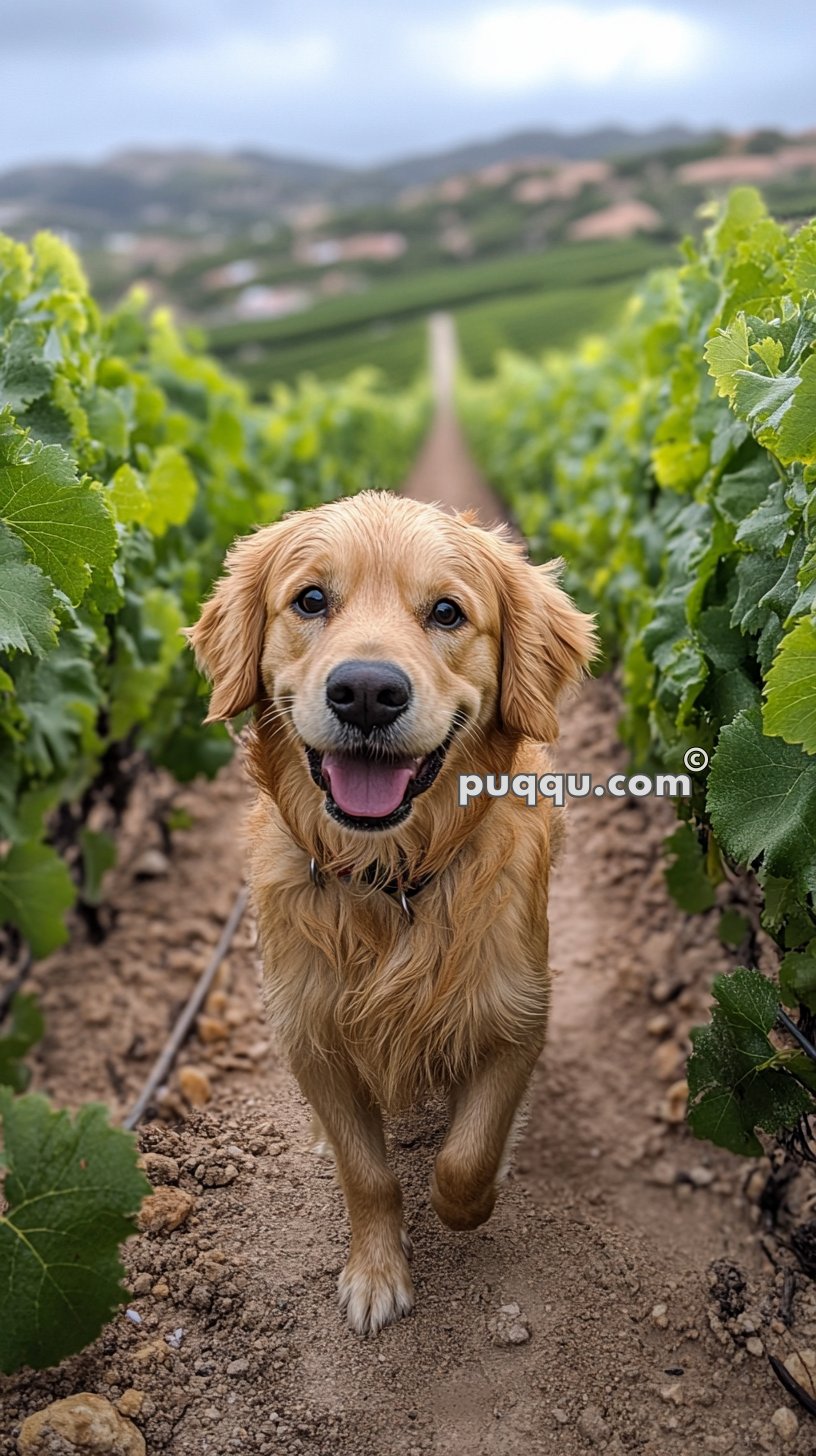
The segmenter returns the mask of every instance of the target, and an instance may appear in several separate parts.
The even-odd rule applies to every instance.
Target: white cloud
[[[644,4],[623,4],[611,9],[580,3],[521,3],[490,7],[454,25],[445,22],[414,28],[411,47],[415,61],[425,70],[464,88],[502,94],[521,92],[549,84],[590,87],[619,82],[641,86],[686,77],[692,74],[706,46],[707,32],[702,24],[686,15]]]

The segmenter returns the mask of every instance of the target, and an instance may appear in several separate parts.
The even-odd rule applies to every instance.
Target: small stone
[[[688,1176],[692,1184],[696,1187],[703,1188],[711,1185],[715,1179],[715,1173],[702,1165],[696,1165],[688,1171]]]
[[[210,1044],[227,1039],[229,1035],[229,1029],[225,1022],[219,1018],[203,1014],[197,1018],[196,1026],[199,1039],[206,1044]]]
[[[139,1226],[144,1231],[153,1233],[173,1231],[181,1226],[188,1218],[195,1204],[194,1196],[182,1189],[167,1187],[160,1187],[151,1195],[146,1198],[139,1213]]]
[[[99,1456],[146,1456],[146,1448],[142,1433],[107,1400],[94,1394],[80,1393],[54,1402],[42,1410],[31,1415],[23,1422],[18,1439],[19,1456],[46,1456],[54,1450],[82,1453],[95,1453]]]
[[[121,1415],[128,1417],[138,1415],[142,1407],[145,1397],[145,1392],[132,1387],[125,1390],[122,1395],[116,1403],[117,1408]]]
[[[806,1347],[784,1358],[784,1363],[788,1371],[795,1381],[809,1391],[813,1388],[814,1375],[816,1375],[816,1352]]]
[[[562,1408],[557,1406],[552,1409],[553,1419],[559,1424],[564,1425],[568,1424],[569,1420],[568,1413]]]
[[[500,1307],[499,1314],[489,1320],[488,1328],[493,1344],[503,1346],[516,1346],[527,1343],[531,1337],[529,1322],[517,1303],[509,1303]]]
[[[650,1018],[646,1025],[647,1034],[657,1037],[665,1036],[671,1029],[672,1024],[669,1016],[665,1013],[660,1013]]]
[[[754,1335],[747,1339],[745,1348],[749,1354],[755,1357],[761,1357],[764,1353],[763,1341]]]
[[[660,1110],[660,1115],[663,1120],[671,1124],[680,1124],[685,1120],[688,1098],[688,1084],[684,1079],[675,1081],[667,1090],[666,1096]]]
[[[651,1317],[654,1324],[659,1328],[664,1329],[668,1327],[667,1304],[660,1302],[655,1304],[651,1312]]]
[[[182,1066],[179,1071],[179,1084],[182,1094],[191,1105],[199,1108],[204,1106],[212,1099],[212,1087],[208,1075],[201,1069],[191,1066]]]
[[[171,868],[169,859],[160,850],[154,848],[145,850],[133,864],[133,873],[136,879],[149,879],[166,877],[169,873]]]
[[[165,1155],[153,1152],[145,1152],[140,1159],[140,1165],[153,1186],[160,1185],[177,1184],[179,1177],[179,1165],[176,1159]]]
[[[151,1291],[154,1297],[162,1299],[167,1298],[170,1293],[169,1286],[165,1280],[158,1280],[153,1286]]]
[[[667,1403],[677,1406],[682,1405],[684,1401],[684,1396],[682,1386],[676,1382],[669,1385],[663,1386],[660,1390],[660,1397]]]
[[[607,1441],[611,1433],[610,1428],[597,1406],[589,1404],[583,1410],[577,1421],[577,1428],[580,1435],[591,1444],[600,1444]]]
[[[799,1424],[797,1416],[790,1408],[782,1406],[775,1410],[771,1418],[771,1423],[784,1444],[790,1444],[795,1438],[798,1432]]]
[[[226,1369],[226,1373],[231,1376],[236,1376],[244,1374],[249,1368],[249,1359],[243,1358],[237,1358],[228,1363]]]

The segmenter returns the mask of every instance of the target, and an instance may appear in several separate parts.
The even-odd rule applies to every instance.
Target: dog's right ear
[[[211,681],[212,690],[206,723],[226,721],[255,704],[263,692],[260,669],[266,623],[266,589],[277,528],[273,525],[237,541],[228,553],[225,562],[226,570],[203,608],[198,622],[186,634],[195,654],[198,665]]]

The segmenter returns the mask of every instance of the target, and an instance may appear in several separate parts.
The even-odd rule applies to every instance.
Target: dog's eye
[[[433,625],[449,629],[457,627],[465,621],[465,616],[458,604],[451,600],[443,598],[437,601],[432,608],[428,619]]]
[[[328,609],[328,600],[326,594],[320,587],[310,586],[302,591],[294,601],[293,605],[296,611],[303,616],[310,617],[325,615]]]

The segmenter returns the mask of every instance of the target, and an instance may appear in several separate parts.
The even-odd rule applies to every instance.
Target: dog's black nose
[[[356,726],[366,735],[373,729],[389,726],[408,707],[411,697],[411,683],[405,672],[394,664],[386,661],[348,660],[331,669],[326,685],[327,703],[341,722]]]

